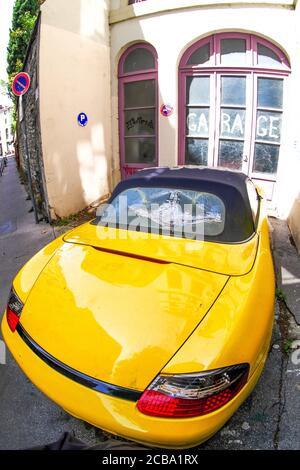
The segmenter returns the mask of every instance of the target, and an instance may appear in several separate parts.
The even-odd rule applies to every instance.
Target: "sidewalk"
[[[282,290],[286,297],[286,304],[296,323],[300,324],[300,256],[298,255],[289,230],[287,224],[280,220],[274,218],[270,218],[272,245],[276,271],[276,275],[278,288]]]
[[[276,302],[275,322],[271,349],[263,375],[253,392],[222,430],[200,448],[205,449],[300,449],[300,353],[298,354],[299,364],[292,362],[295,352],[291,348],[295,339],[300,339],[300,329],[297,324],[300,319],[300,258],[290,240],[288,229],[285,222],[270,218],[273,251],[276,269],[280,301]],[[0,423],[6,423],[0,427],[0,449],[21,449],[57,440],[63,431],[74,431],[76,436],[91,445],[106,439],[106,434],[81,421],[74,419],[39,392],[24,375],[8,353],[6,365],[0,365]],[[0,180],[0,309],[4,310],[12,280],[16,273],[29,258],[42,247],[55,238],[55,230],[47,224],[35,225],[33,214],[28,212],[31,207],[30,201],[26,201],[26,195],[24,189],[20,184],[14,160],[9,160],[9,164]]]
[[[62,432],[73,430],[78,437],[88,442],[95,443],[95,430],[90,426],[68,415],[51,401],[34,386],[21,371],[6,349],[6,365],[0,364],[0,449],[20,449],[56,440]],[[12,280],[20,268],[40,249],[55,238],[54,230],[50,225],[43,223],[36,225],[33,213],[28,212],[32,206],[30,202],[25,200],[27,196],[23,187],[20,183],[14,159],[9,159],[9,163],[0,179],[0,311],[3,312],[6,304]]]
[[[10,158],[2,176],[0,178],[0,308],[2,312],[4,309],[12,279],[21,267],[40,249],[54,238],[53,228],[47,224],[35,225],[33,213],[28,213],[32,206],[31,202],[26,200],[27,195],[23,187],[20,183],[19,178],[14,159]]]
[[[282,355],[281,366],[281,380],[280,401],[281,403],[279,417],[278,447],[282,449],[300,449],[300,330],[300,257],[298,254],[286,222],[270,217],[272,247],[275,267],[278,291],[278,296],[282,299],[278,302],[279,312],[279,317],[277,321],[279,326],[281,347],[286,353]]]

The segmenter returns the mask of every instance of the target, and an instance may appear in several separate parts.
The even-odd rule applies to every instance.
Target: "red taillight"
[[[16,313],[11,310],[9,306],[7,306],[6,314],[7,316],[7,321],[10,328],[12,332],[15,332],[18,322],[19,324],[20,318]]]
[[[229,402],[234,395],[229,388],[215,395],[197,400],[192,400],[168,396],[156,391],[148,390],[142,396],[138,403],[138,410],[147,415],[157,416],[179,418],[200,416],[204,414],[209,413],[219,408]]]
[[[159,376],[143,394],[138,402],[137,406],[140,412],[146,415],[170,418],[184,418],[200,416],[214,411],[228,403],[241,389],[246,382],[248,373],[248,365],[240,365],[202,374],[196,375]]]
[[[19,322],[23,307],[23,304],[15,292],[12,287],[10,294],[6,310],[6,315],[8,324],[12,332],[16,332],[15,331]]]

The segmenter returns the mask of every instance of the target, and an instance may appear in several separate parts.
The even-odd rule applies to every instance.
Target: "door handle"
[[[246,162],[248,162],[248,156],[246,155],[243,156],[243,161]]]

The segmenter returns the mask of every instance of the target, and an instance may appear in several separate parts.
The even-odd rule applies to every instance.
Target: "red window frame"
[[[158,165],[158,83],[158,58],[157,53],[154,47],[147,43],[137,43],[127,48],[126,50],[122,55],[119,61],[118,72],[118,89],[119,103],[118,107],[119,119],[119,143],[120,155],[121,173],[123,179],[135,173],[138,169],[150,167]],[[125,158],[125,130],[124,109],[125,105],[124,92],[124,84],[146,80],[151,80],[151,79],[155,81],[155,145],[155,160],[149,164],[141,163],[126,163]],[[132,72],[124,72],[124,67],[125,61],[129,54],[137,48],[142,48],[148,50],[152,54],[154,61],[154,68]]]
[[[214,147],[210,152],[208,164],[217,165],[218,152],[215,148],[218,139],[219,131],[219,121],[218,110],[220,106],[218,86],[220,75],[245,76],[251,80],[251,91],[250,104],[249,103],[249,95],[246,102],[246,108],[250,114],[249,123],[250,132],[248,137],[245,137],[245,144],[248,148],[251,159],[249,157],[248,171],[251,175],[250,166],[252,163],[255,140],[256,112],[255,94],[257,79],[260,77],[279,78],[283,78],[288,76],[290,72],[290,65],[288,60],[282,50],[270,42],[258,36],[250,34],[234,32],[235,33],[218,33],[204,38],[196,42],[185,51],[181,59],[179,66],[179,94],[178,101],[179,105],[178,152],[178,164],[185,165],[186,132],[186,79],[190,76],[203,76],[208,75],[212,77],[211,84],[214,88],[211,94],[211,101],[210,105],[211,113],[209,143]],[[221,39],[244,39],[246,43],[246,65],[240,67],[227,65],[223,66],[221,62]],[[281,65],[274,67],[262,67],[258,65],[258,52],[257,54],[258,43],[272,50],[281,61]],[[202,65],[189,65],[188,61],[191,55],[199,48],[209,43],[210,45],[210,61]]]

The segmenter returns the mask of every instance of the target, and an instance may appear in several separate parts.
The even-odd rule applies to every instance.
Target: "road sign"
[[[173,113],[173,107],[171,105],[167,104],[163,104],[160,109],[160,111],[163,116],[168,117],[172,115]]]
[[[27,73],[23,72],[17,74],[14,79],[12,85],[12,89],[13,93],[17,96],[21,96],[25,94],[28,90],[30,86],[30,77]]]
[[[78,122],[79,125],[83,127],[87,125],[88,121],[88,118],[86,114],[84,113],[80,113],[77,118]]]

